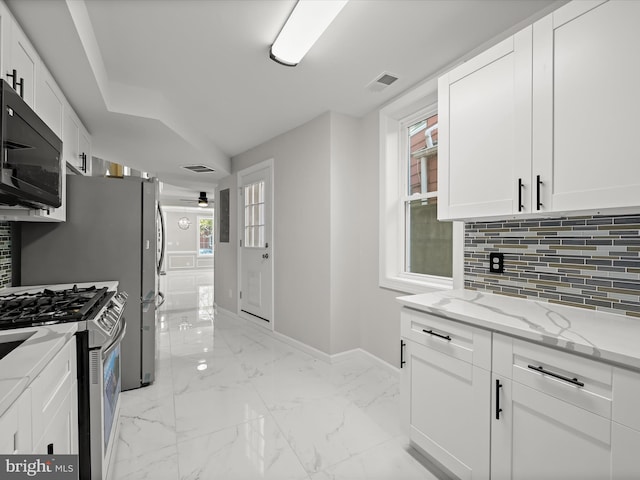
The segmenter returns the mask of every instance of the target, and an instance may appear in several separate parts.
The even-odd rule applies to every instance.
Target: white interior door
[[[272,321],[273,299],[272,226],[271,166],[261,164],[258,168],[248,169],[239,173],[240,239],[240,301],[241,316],[247,316],[270,322]]]

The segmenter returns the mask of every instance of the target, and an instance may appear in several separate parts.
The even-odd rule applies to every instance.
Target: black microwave
[[[0,204],[26,206],[32,208],[45,208],[62,206],[62,164],[61,160],[62,142],[57,136],[44,122],[24,101],[6,81],[1,80],[1,146],[2,164],[0,180]]]

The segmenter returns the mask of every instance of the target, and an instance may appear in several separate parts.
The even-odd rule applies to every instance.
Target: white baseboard
[[[306,353],[327,363],[331,363],[331,356],[328,354],[322,351],[293,338],[278,332],[273,331],[273,336],[279,340],[292,346]]]
[[[271,329],[270,326],[264,325],[253,319],[247,318],[230,311],[214,305],[216,313],[245,322],[250,325],[255,327],[266,333],[271,335],[276,339],[329,364],[334,364],[356,358],[365,358],[377,364],[393,375],[400,376],[400,369],[394,366],[365,350],[361,348],[357,348],[331,355],[293,338]]]
[[[354,349],[339,353],[331,356],[331,363],[338,363],[347,360],[357,358],[365,358],[377,364],[391,374],[396,376],[400,376],[400,368],[394,366],[376,356],[365,350],[359,347]]]

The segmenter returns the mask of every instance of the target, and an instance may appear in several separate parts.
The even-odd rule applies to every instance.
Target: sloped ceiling
[[[471,51],[505,36],[507,31],[564,3],[551,0],[351,0],[299,65],[294,68],[281,66],[268,59],[269,47],[296,2],[292,0],[7,0],[7,3],[92,136],[94,156],[158,175],[164,182],[192,191],[213,191],[216,181],[230,173],[230,158],[330,110],[357,117],[363,116]],[[364,87],[384,71],[399,76],[399,80],[382,92],[374,93]],[[194,174],[180,167],[191,164],[205,164],[217,170],[212,174]]]

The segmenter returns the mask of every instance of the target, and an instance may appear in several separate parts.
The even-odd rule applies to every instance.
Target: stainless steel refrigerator
[[[127,326],[126,334],[121,346],[122,389],[127,390],[144,386],[154,381],[157,355],[157,327],[156,308],[162,296],[158,288],[158,277],[164,249],[162,217],[158,204],[159,185],[157,179],[94,177],[68,175],[67,180],[67,217],[64,223],[22,223],[18,235],[21,247],[20,264],[20,284],[25,285],[104,281],[119,280],[119,290],[128,292],[128,297],[124,314]]]

